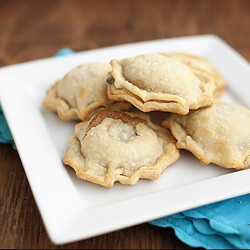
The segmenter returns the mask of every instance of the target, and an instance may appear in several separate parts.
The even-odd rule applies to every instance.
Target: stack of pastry
[[[180,155],[179,149],[185,149],[191,152],[204,164],[214,163],[224,168],[246,169],[250,163],[250,110],[237,104],[227,103],[219,99],[224,90],[225,82],[213,64],[206,59],[183,53],[159,53],[157,54],[146,54],[120,60],[111,60],[110,64],[98,63],[92,63],[81,65],[75,68],[54,84],[47,92],[44,102],[44,106],[58,114],[59,118],[66,120],[77,120],[81,121],[75,126],[75,133],[69,139],[63,162],[75,170],[77,177],[110,188],[117,181],[123,184],[136,184],[140,178],[155,180],[160,177],[164,170],[178,160]],[[159,111],[164,113],[165,119],[161,124],[154,124],[150,118],[151,111]]]

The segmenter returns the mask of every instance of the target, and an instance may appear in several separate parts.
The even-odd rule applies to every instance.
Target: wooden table
[[[51,57],[62,48],[67,47],[77,51],[82,51],[107,46],[155,39],[202,34],[214,34],[220,36],[250,62],[250,0],[192,0],[188,1],[184,0],[131,0],[123,1],[119,0],[53,1],[49,0],[33,1],[20,1],[0,0],[0,66],[4,66],[40,58]],[[77,249],[75,248],[100,249],[108,248],[123,249],[139,248],[148,249],[179,249],[188,247],[177,239],[172,229],[165,229],[152,226],[147,223],[74,243],[61,246],[56,246],[50,242],[45,230],[39,213],[34,200],[21,163],[18,154],[10,145],[0,144],[0,248]]]

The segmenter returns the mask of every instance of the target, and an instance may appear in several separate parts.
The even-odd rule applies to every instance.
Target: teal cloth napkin
[[[193,247],[202,247],[208,249],[250,249],[250,194],[223,201],[212,204],[162,218],[148,222],[152,225],[162,227],[169,227],[173,228],[177,237],[186,244]],[[14,141],[12,137],[3,113],[0,106],[0,143],[11,143],[13,147],[16,150]],[[75,52],[66,48],[58,52],[55,56],[67,56]]]
[[[186,244],[193,247],[203,247],[207,249],[250,249],[250,194],[230,199],[190,210],[170,216],[165,217],[149,222],[153,225],[161,227],[169,227],[173,228],[177,237]]]
[[[0,143],[10,143],[15,150],[16,148],[16,147],[10,131],[8,127],[7,122],[4,116],[3,112],[1,108],[1,105],[0,108]]]

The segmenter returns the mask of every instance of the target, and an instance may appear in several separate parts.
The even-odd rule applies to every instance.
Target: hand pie
[[[227,103],[220,100],[216,100],[213,106],[190,112],[188,115],[183,116],[172,114],[164,121],[162,125],[170,129],[173,135],[177,140],[177,147],[191,151],[203,164],[214,163],[225,168],[246,169],[250,164],[250,110],[237,104]]]
[[[107,108],[111,107],[118,110],[123,109],[128,109],[130,105],[123,103],[119,103],[115,104],[107,99],[107,86],[106,82],[107,74],[111,69],[110,64],[98,63],[90,63],[88,64],[81,65],[75,68],[65,75],[63,79],[59,80],[48,90],[45,98],[43,103],[45,107],[52,111],[57,112],[59,117],[64,120],[84,120],[89,119],[90,114],[97,110],[101,108]]]
[[[110,111],[100,111],[93,116],[90,121],[82,122],[75,126],[75,135],[69,138],[68,143],[68,149],[63,159],[64,164],[71,166],[75,171],[78,178],[87,180],[91,182],[96,183],[108,188],[112,187],[114,182],[118,181],[123,184],[136,184],[139,178],[149,179],[153,180],[159,178],[162,172],[179,158],[179,151],[175,145],[175,141],[168,130],[151,123],[147,115],[135,113],[126,113]]]
[[[112,100],[116,101],[121,100],[126,100],[142,111],[146,112],[155,110],[172,112],[180,114],[187,114],[190,109],[197,109],[201,107],[213,105],[214,96],[213,93],[215,89],[215,83],[213,79],[206,74],[194,70],[176,59],[158,54],[146,54],[132,58],[128,58],[121,60],[112,60],[111,63],[112,68],[111,75],[107,80],[109,84],[108,89],[108,97]]]
[[[205,73],[208,77],[212,77],[215,82],[216,88],[215,86],[214,96],[217,97],[221,96],[224,90],[225,85],[225,81],[216,68],[210,61],[204,58],[192,55],[185,53],[178,52],[174,53],[162,53],[160,54],[165,55],[175,59],[185,64],[189,67],[194,71],[200,72],[200,73],[205,75]]]

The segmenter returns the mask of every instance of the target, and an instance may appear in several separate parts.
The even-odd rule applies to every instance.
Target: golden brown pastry
[[[64,120],[86,120],[96,111],[101,108],[113,108],[118,110],[123,109],[127,110],[130,106],[124,103],[119,103],[115,104],[107,99],[107,86],[106,82],[107,74],[111,69],[110,64],[98,63],[90,63],[88,64],[80,65],[75,68],[65,75],[63,79],[57,81],[51,88],[47,90],[46,96],[43,103],[46,108],[57,113],[60,118]]]
[[[173,135],[177,140],[177,147],[181,149],[185,149],[191,152],[204,164],[214,163],[225,168],[246,169],[250,164],[250,110],[238,104],[227,103],[220,100],[216,100],[213,106],[193,111],[184,116],[172,114],[164,121],[162,125],[170,129]]]
[[[71,166],[75,171],[78,178],[87,180],[91,182],[96,183],[108,188],[111,188],[116,181],[118,181],[123,184],[136,184],[139,178],[149,179],[153,180],[159,178],[162,172],[179,158],[179,152],[175,145],[175,141],[168,130],[151,123],[147,115],[140,113],[126,113],[110,111],[100,111],[93,116],[90,121],[82,122],[75,126],[75,135],[70,137],[68,141],[68,148],[63,161],[67,165]]]
[[[225,82],[223,78],[220,74],[216,67],[208,60],[204,58],[196,56],[186,53],[178,52],[174,52],[176,53],[162,53],[160,54],[165,55],[178,60],[179,61],[185,64],[189,67],[194,71],[201,72],[202,74],[206,74],[210,77],[212,77],[215,82],[216,87],[214,93],[215,97],[218,97],[222,95],[224,91],[225,86]]]
[[[207,74],[203,74],[202,71],[193,70],[176,59],[165,55],[155,54],[146,54],[132,58],[128,58],[121,60],[112,60],[111,63],[112,68],[111,75],[107,80],[108,84],[108,96],[110,99],[115,101],[124,100],[129,102],[142,111],[146,112],[155,110],[172,112],[180,114],[187,114],[190,110],[212,105],[214,98],[215,83],[212,77]]]

